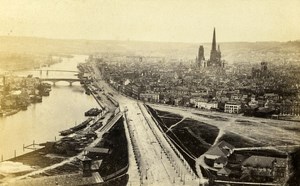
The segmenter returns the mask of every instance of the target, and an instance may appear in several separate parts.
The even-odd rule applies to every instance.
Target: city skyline
[[[298,164],[300,157],[300,31],[299,23],[300,13],[300,0],[292,0],[285,2],[278,0],[90,0],[0,0],[0,108],[0,185],[98,185],[139,186],[162,185],[166,186],[199,185],[203,186],[238,185],[280,185],[293,186],[300,182],[300,170]]]
[[[119,40],[175,42],[203,43],[211,42],[211,31],[215,26],[218,31],[218,40],[220,43],[225,42],[235,42],[244,41],[248,42],[265,41],[279,41],[300,40],[300,27],[297,25],[300,14],[297,8],[300,6],[300,1],[295,1],[283,2],[278,0],[272,1],[268,0],[260,1],[242,1],[232,0],[224,2],[222,1],[171,1],[167,0],[161,1],[135,1],[131,0],[123,1],[71,1],[67,0],[61,1],[44,1],[40,2],[29,0],[21,1],[23,2],[1,0],[3,5],[0,9],[0,19],[1,23],[0,30],[0,35],[5,36],[20,36],[62,39],[112,40]]]

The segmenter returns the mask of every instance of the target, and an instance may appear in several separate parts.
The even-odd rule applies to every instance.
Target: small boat
[[[87,127],[87,126],[93,119],[91,118],[89,118],[80,124],[66,130],[62,131],[59,132],[61,136],[66,136],[73,133],[83,129],[83,128]]]
[[[68,130],[60,131],[60,135],[62,136],[66,136],[75,132],[76,131],[74,131],[71,129],[66,129]]]
[[[101,113],[102,110],[101,110],[97,108],[91,108],[90,110],[86,111],[84,115],[87,116],[96,116]]]

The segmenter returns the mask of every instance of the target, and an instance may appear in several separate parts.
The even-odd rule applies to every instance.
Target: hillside
[[[15,54],[38,55],[75,54],[111,53],[118,55],[133,55],[156,56],[163,56],[168,58],[188,60],[192,61],[195,59],[199,45],[204,45],[205,55],[208,60],[209,57],[211,45],[210,43],[175,43],[153,42],[131,41],[102,41],[80,40],[47,39],[43,38],[25,37],[18,37],[0,36],[0,54],[6,54],[10,53]],[[241,62],[257,63],[264,60],[271,62],[282,62],[287,60],[294,63],[300,58],[300,41],[296,41],[292,42],[243,42],[219,43],[222,53],[222,58],[225,59],[228,63]]]

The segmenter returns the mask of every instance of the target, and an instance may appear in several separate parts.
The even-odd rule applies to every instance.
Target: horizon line
[[[192,44],[197,44],[202,43],[204,44],[211,43],[213,42],[207,41],[203,42],[181,41],[161,41],[155,40],[157,41],[145,40],[125,39],[94,39],[74,38],[57,38],[40,36],[36,36],[16,35],[0,35],[0,37],[15,38],[30,38],[37,39],[56,40],[67,40],[72,41],[70,40],[81,41],[91,41],[95,42],[100,41],[104,41],[123,42],[138,42],[157,43],[173,43]],[[292,40],[279,41],[273,40],[268,40],[262,41],[264,40],[258,41],[226,41],[216,42],[219,43],[258,43],[275,42],[279,43],[294,42],[300,42],[300,39],[296,39]]]

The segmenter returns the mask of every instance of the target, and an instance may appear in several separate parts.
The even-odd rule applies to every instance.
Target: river
[[[52,90],[49,97],[43,97],[42,103],[31,104],[26,111],[21,111],[14,115],[5,117],[0,117],[0,156],[5,160],[13,157],[16,149],[17,156],[30,151],[30,150],[23,151],[23,144],[27,145],[32,143],[34,139],[36,143],[42,143],[48,141],[54,141],[55,138],[59,139],[59,131],[69,128],[85,120],[84,113],[86,111],[92,107],[96,107],[98,106],[93,97],[85,94],[84,91],[79,82],[73,83],[73,86],[69,86],[69,82],[57,82],[55,86],[52,86]],[[77,64],[84,62],[87,56],[75,56],[72,58],[62,58],[62,62],[53,65],[49,67],[44,67],[44,69],[55,70],[77,70]],[[48,77],[45,72],[42,73],[42,77],[55,78],[75,78],[74,73],[56,72],[49,71]],[[18,72],[18,75],[25,75],[32,74],[35,76],[41,77],[39,71],[33,72],[26,72]]]

